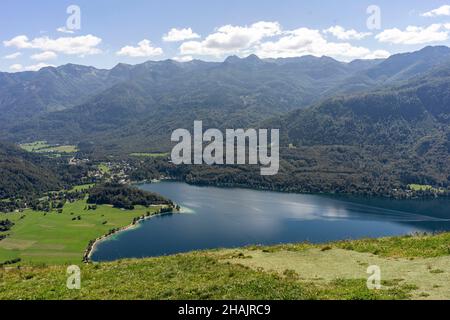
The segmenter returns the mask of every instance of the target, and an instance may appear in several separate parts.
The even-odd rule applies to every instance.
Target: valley
[[[182,63],[174,60],[150,61],[136,65],[120,64],[109,70],[71,64],[44,68],[34,72],[0,73],[0,133],[5,141],[0,142],[0,299],[288,299],[449,299],[449,275],[450,115],[450,48],[435,46],[386,58],[341,62],[329,57],[304,56],[297,58],[261,59],[254,54],[244,58],[230,56],[222,62],[191,61]],[[192,127],[194,121],[203,121],[203,128],[280,130],[280,165],[277,175],[263,176],[258,165],[177,165],[171,158],[173,130]],[[83,275],[82,291],[70,291],[64,288],[67,265],[80,265]],[[386,273],[381,291],[366,289],[367,266],[379,264]]]

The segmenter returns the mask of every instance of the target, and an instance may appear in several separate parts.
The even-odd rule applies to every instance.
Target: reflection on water
[[[224,189],[208,187],[198,187],[176,182],[163,182],[156,184],[148,184],[139,186],[143,189],[159,193],[171,199],[182,206],[184,214],[166,215],[142,222],[141,227],[117,235],[114,241],[106,241],[99,244],[92,258],[97,261],[156,256],[183,252],[200,249],[243,246],[253,244],[274,244],[306,241],[319,242],[367,237],[375,237],[395,235],[426,231],[441,231],[450,230],[450,200],[405,201],[354,197],[334,197],[264,192],[242,189]]]

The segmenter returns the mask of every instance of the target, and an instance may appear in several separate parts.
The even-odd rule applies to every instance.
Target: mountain
[[[340,88],[333,89],[325,94],[328,96],[338,94],[344,94],[353,93],[388,85],[394,85],[399,82],[409,80],[426,73],[432,68],[450,63],[450,48],[443,46],[428,46],[417,52],[397,54],[390,57],[362,71],[356,73],[352,75],[341,84]],[[357,64],[361,69],[361,63],[367,63],[356,60],[350,64]]]
[[[106,145],[107,149],[111,150],[125,146],[135,151],[145,143],[151,142],[155,148],[166,138],[174,128],[192,126],[194,120],[201,119],[208,125],[222,128],[226,126],[246,126],[269,117],[307,106],[319,96],[319,92],[330,88],[353,72],[355,68],[329,58],[316,58],[310,57],[275,62],[262,60],[254,55],[244,59],[230,57],[222,63],[196,61],[181,63],[170,60],[155,62],[148,62],[134,66],[120,64],[108,72],[107,79],[126,79],[95,95],[91,95],[80,105],[57,112],[38,113],[31,121],[20,122],[10,126],[9,135],[12,140],[18,141],[35,140],[37,137],[54,142],[67,142],[94,141],[94,143]],[[321,70],[334,70],[327,76],[319,76]]]
[[[440,188],[440,195],[450,194],[450,64],[431,70],[428,74],[418,77],[400,85],[386,87],[373,92],[344,97],[334,97],[308,108],[294,111],[280,117],[276,117],[261,123],[260,128],[279,128],[281,134],[280,169],[278,175],[267,177],[261,176],[259,166],[177,166],[170,164],[152,163],[156,160],[150,160],[140,166],[135,174],[138,179],[154,178],[146,175],[156,168],[163,166],[162,173],[194,184],[230,187],[246,187],[287,192],[314,193],[339,193],[384,196],[399,198],[413,195],[409,188],[409,184],[432,185],[436,190]],[[419,191],[420,195],[435,196],[435,192]]]
[[[433,70],[426,75],[413,80],[405,84],[351,97],[333,98],[310,108],[289,113],[285,116],[263,124],[270,127],[282,128],[283,142],[293,144],[299,148],[314,150],[337,147],[343,150],[355,149],[354,158],[342,158],[337,165],[363,164],[368,173],[375,174],[379,177],[385,175],[404,184],[417,183],[447,186],[450,182],[450,64]]]
[[[42,94],[42,100],[64,102],[50,104],[41,103],[39,111],[35,113],[30,121],[23,121],[23,115],[33,110],[20,111],[26,104],[14,103],[15,116],[20,115],[21,121],[10,120],[7,128],[2,130],[5,137],[13,141],[20,142],[40,139],[61,143],[80,143],[84,145],[93,145],[110,153],[122,153],[169,150],[170,144],[170,134],[176,128],[192,128],[194,120],[203,120],[205,127],[232,128],[253,126],[268,118],[281,116],[294,110],[304,109],[334,96],[378,90],[386,86],[395,86],[421,76],[431,68],[443,66],[450,56],[448,47],[428,47],[416,52],[396,55],[384,60],[354,61],[350,63],[343,63],[328,57],[305,56],[298,58],[276,59],[260,59],[254,55],[244,58],[233,56],[220,63],[195,60],[187,63],[181,63],[170,60],[156,62],[150,61],[136,66],[121,64],[110,70],[99,70],[71,65],[55,68],[46,68],[34,74],[6,74],[11,77],[30,77],[43,78],[46,74],[50,79],[41,82],[59,84],[52,94]],[[53,80],[67,78],[69,85],[76,88],[77,98],[65,100],[68,96],[64,82]],[[34,101],[35,97],[27,92],[20,97]],[[1,104],[3,109],[8,108],[9,104]],[[83,101],[75,106],[71,103]]]
[[[124,78],[110,76],[110,72],[106,70],[99,70],[95,68],[69,64],[57,68],[49,67],[44,68],[37,72],[5,73],[0,73],[0,112],[2,115],[0,118],[0,123],[4,125],[11,121],[22,121],[28,117],[37,115],[47,112],[64,110],[82,103],[86,98],[102,91]]]

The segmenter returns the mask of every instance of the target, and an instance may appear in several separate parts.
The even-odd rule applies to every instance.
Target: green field
[[[431,185],[423,185],[415,184],[411,184],[407,186],[410,188],[408,189],[415,191],[430,191],[434,189]]]
[[[0,272],[0,299],[275,299],[288,300],[321,299],[450,299],[450,233],[433,236],[406,237],[340,242],[323,245],[300,244],[265,247],[256,246],[241,249],[213,250],[156,258],[136,260],[123,260],[115,262],[83,265],[79,264],[81,268],[81,290],[68,290],[65,285],[67,280],[66,265],[7,268]],[[366,285],[368,275],[366,271],[369,265],[378,265],[382,272],[382,290],[369,290]]]
[[[18,258],[22,258],[22,264],[35,263],[57,264],[80,263],[90,240],[93,240],[105,234],[111,229],[123,227],[131,224],[134,218],[144,215],[148,212],[154,213],[160,209],[156,207],[148,208],[138,207],[134,210],[128,211],[113,208],[109,206],[98,206],[97,210],[85,210],[86,201],[79,201],[66,204],[62,214],[38,212],[28,210],[23,213],[0,214],[0,220],[8,219],[14,222],[15,226],[9,232],[10,236],[0,242],[0,262]],[[72,220],[79,216],[82,220]]]
[[[72,145],[54,146],[50,145],[45,141],[35,141],[37,142],[22,144],[20,146],[21,148],[29,152],[39,153],[46,154],[72,154],[78,152],[78,148],[77,147]]]
[[[167,153],[134,153],[130,154],[131,157],[135,157],[150,158],[154,158],[167,157],[171,154]]]
[[[95,186],[95,184],[93,183],[91,184],[87,184],[75,186],[71,189],[70,188],[69,192],[76,192],[85,191]]]

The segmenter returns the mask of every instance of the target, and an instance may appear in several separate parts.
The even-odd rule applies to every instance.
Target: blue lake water
[[[92,257],[93,261],[108,261],[126,258],[138,258],[165,255],[203,249],[239,247],[254,244],[261,244],[265,245],[308,241],[315,243],[346,239],[399,235],[417,232],[427,232],[450,231],[450,200],[393,200],[369,198],[290,194],[239,189],[226,189],[210,187],[198,187],[179,182],[162,182],[160,183],[140,185],[141,189],[158,193],[172,200],[183,207],[183,214],[172,214],[155,217],[140,223],[139,227],[116,235],[105,241],[99,243]]]

